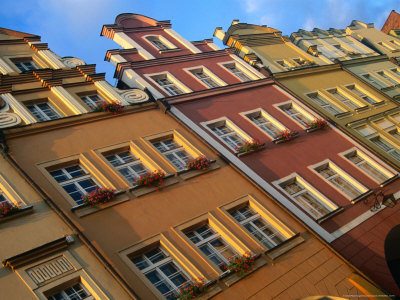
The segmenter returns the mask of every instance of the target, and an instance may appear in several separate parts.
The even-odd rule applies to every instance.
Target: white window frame
[[[73,201],[76,205],[80,205],[84,204],[83,200],[82,199],[74,200],[72,197],[64,188],[65,185],[73,184],[83,196],[87,194],[88,193],[84,188],[80,186],[79,181],[91,179],[97,186],[97,188],[100,188],[101,186],[95,179],[92,174],[85,169],[79,162],[77,162],[61,168],[55,168],[48,171],[50,175],[54,180]],[[77,166],[86,174],[76,177],[72,177],[66,170],[66,168],[73,167]],[[65,180],[61,182],[57,181],[55,177],[50,173],[56,171],[61,171],[68,179]]]
[[[297,114],[292,115],[284,110],[287,109],[287,107],[291,107],[298,111],[298,114],[302,115],[302,116],[310,122],[316,119],[321,117],[314,116],[314,115],[306,110],[303,106],[296,102],[292,100],[284,102],[278,103],[277,103],[273,105],[275,107],[283,114],[298,125],[299,126],[304,129],[307,129],[306,124],[302,123],[302,121],[297,120],[296,117]]]
[[[361,172],[371,179],[379,184],[393,177],[395,174],[384,168],[383,166],[356,147],[354,147],[350,149],[340,153],[339,154],[343,159],[347,161],[354,166]],[[360,166],[363,162],[367,163],[375,169],[384,176],[386,177],[386,179],[382,181],[380,181],[371,174],[366,171],[361,167]],[[349,157],[353,155],[353,154],[357,155],[359,157],[364,161],[357,163],[356,163],[350,160]]]
[[[275,141],[277,134],[272,134],[270,130],[264,130],[264,129],[260,127],[264,125],[262,124],[257,124],[253,121],[250,119],[249,115],[256,114],[261,114],[261,115],[266,121],[270,123],[279,130],[278,132],[288,129],[284,126],[273,117],[269,114],[263,109],[262,108],[258,108],[253,110],[239,113],[240,115],[248,121],[254,126],[256,127],[271,139]]]
[[[166,51],[176,49],[180,49],[162,35],[146,35],[141,37],[154,48],[158,51]],[[163,44],[168,48],[166,49],[160,49],[148,38],[151,38],[154,37],[156,38]]]
[[[355,110],[360,108],[366,106],[366,105],[362,103],[358,103],[358,102],[353,100],[347,93],[340,88],[338,87],[335,87],[331,88],[324,89],[329,95],[331,97],[337,101],[339,101],[342,105],[346,107],[347,110]],[[340,97],[336,97],[335,94],[339,96]]]
[[[182,94],[189,93],[193,91],[190,89],[169,72],[167,71],[165,72],[156,73],[150,74],[145,74],[144,76],[160,89],[162,91],[168,95],[170,96],[174,96],[181,95],[181,94],[174,94],[170,92],[167,90],[154,79],[154,77],[165,77],[182,92]]]
[[[62,118],[61,114],[57,111],[49,101],[45,101],[43,102],[39,102],[25,105],[30,113],[40,122],[48,121],[52,120],[56,120],[60,118]],[[58,116],[59,117],[55,119],[51,119],[47,114],[45,114],[39,106],[37,106],[41,104],[46,104],[54,113],[54,114]],[[34,108],[40,115],[44,120],[39,119],[30,109],[31,106],[35,107]]]
[[[142,253],[140,257],[146,261],[149,265],[149,266],[141,270],[138,268],[134,262],[134,258],[130,259],[133,265],[137,268],[139,272],[143,274],[146,279],[150,284],[155,289],[161,294],[161,293],[157,288],[146,276],[146,274],[155,270],[156,270],[158,275],[173,288],[173,290],[161,295],[166,296],[172,293],[177,294],[182,286],[176,286],[167,275],[164,274],[159,268],[164,265],[169,264],[173,264],[178,270],[182,274],[186,277],[187,281],[185,282],[190,282],[190,277],[185,271],[165,249],[160,245],[159,245],[153,249],[147,251]],[[155,263],[151,262],[145,255],[147,253],[155,249],[159,249],[166,257],[163,259]],[[139,258],[137,255],[136,258]]]
[[[207,88],[214,88],[222,86],[226,86],[227,84],[213,73],[207,68],[205,66],[201,65],[199,66],[182,69],[184,70],[190,75]],[[200,78],[199,78],[193,73],[197,71],[201,71],[204,73],[203,74],[207,75],[209,79],[210,79],[217,85],[216,87],[212,87],[208,85]]]
[[[367,188],[356,180],[346,172],[340,168],[334,163],[328,159],[313,165],[308,166],[308,168],[323,180],[340,193],[346,198],[352,201],[368,191],[368,188]],[[353,198],[345,192],[340,189],[336,184],[332,183],[330,179],[338,178],[339,176],[342,180],[347,182],[351,186],[358,190],[359,194]],[[331,176],[330,178],[326,178],[319,173],[318,170],[319,169],[325,166],[325,165],[329,165],[327,166],[337,174]]]
[[[53,295],[51,295],[47,296],[47,299],[53,299],[54,295],[59,294],[61,293],[64,299],[68,300],[72,299],[76,299],[77,298],[72,298],[66,294],[65,290],[73,287],[77,285],[88,295],[83,298],[82,298],[79,296],[81,300],[95,300],[95,299],[89,291],[81,282],[77,282],[72,284],[67,287],[61,288],[63,289],[57,292],[51,294]]]
[[[230,149],[234,151],[236,153],[235,147],[232,147],[230,144],[223,140],[223,136],[220,136],[215,133],[212,128],[221,126],[223,125],[216,125],[217,123],[221,123],[232,130],[233,134],[235,134],[244,141],[242,142],[250,141],[253,139],[237,126],[229,119],[226,117],[221,117],[221,118],[205,122],[201,122],[200,124],[210,132],[211,132],[213,136],[214,136],[224,144]],[[227,135],[231,135],[229,132]]]
[[[327,113],[332,115],[334,116],[347,112],[341,107],[339,107],[331,102],[330,99],[329,99],[319,91],[311,91],[313,92],[309,92],[305,93],[305,95],[311,102],[320,107]],[[327,103],[323,105],[322,105],[315,101],[313,101],[315,100],[311,97],[316,94],[323,102]],[[331,112],[331,110],[325,108],[327,107],[332,107],[332,110],[336,110],[337,112],[335,113]]]
[[[179,171],[183,171],[186,170],[186,166],[189,161],[194,158],[192,154],[181,144],[173,137],[175,136],[171,136],[159,140],[151,141],[152,146],[167,160]],[[176,148],[171,148],[164,142],[172,140],[172,143],[177,145]],[[162,151],[155,146],[156,143],[160,143],[163,147],[169,149],[165,151]],[[178,165],[176,164],[167,157],[167,155],[171,155],[174,156],[175,160],[173,161],[177,160],[180,164]],[[178,155],[176,154],[179,152],[183,152],[187,158],[187,162]]]
[[[35,62],[33,59],[29,59],[31,60],[19,61],[12,61],[13,63],[17,68],[20,72],[29,71],[33,71],[24,64],[29,63],[32,65],[34,71],[35,70],[39,69],[39,67]],[[21,70],[18,66],[17,64],[21,64],[21,67],[25,70]]]
[[[227,62],[222,62],[217,64],[219,65],[230,74],[242,82],[249,82],[251,81],[260,79],[261,78],[257,77],[241,66],[238,62],[234,61],[225,61]],[[249,80],[243,80],[240,76],[230,70],[226,65],[232,65],[232,63],[235,67],[235,68],[245,75]]]
[[[281,192],[289,198],[300,207],[309,215],[316,220],[320,219],[339,208],[335,203],[330,200],[317,190],[300,176],[296,172],[289,175],[276,181],[272,182]],[[295,197],[304,193],[308,193],[313,198],[322,206],[328,211],[325,215],[321,215],[315,208],[309,205],[306,206],[298,201]],[[298,182],[304,189],[298,192],[291,195],[281,186],[286,184],[286,185],[292,182]],[[318,217],[310,212],[316,212],[314,213],[320,216]]]
[[[80,96],[80,99],[91,109],[95,108],[99,103],[105,102],[107,101],[98,94],[96,93],[93,94],[85,95],[84,96]],[[94,96],[97,97],[99,100],[97,104],[94,100],[93,102],[92,98],[90,98]]]

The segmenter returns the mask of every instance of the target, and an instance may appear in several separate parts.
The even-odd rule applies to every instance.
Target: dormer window
[[[145,36],[144,38],[154,47],[158,50],[161,51],[169,50],[173,49],[177,49],[179,47],[177,47],[173,44],[163,37],[159,35],[153,35],[149,36]]]

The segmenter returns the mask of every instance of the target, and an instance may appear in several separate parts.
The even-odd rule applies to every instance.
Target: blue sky
[[[120,47],[106,37],[100,37],[100,32],[103,24],[112,24],[118,14],[127,12],[142,14],[160,20],[170,20],[174,30],[189,40],[200,40],[212,37],[215,27],[222,27],[226,30],[234,19],[238,19],[243,22],[270,26],[280,30],[287,35],[299,29],[312,29],[316,27],[323,29],[333,28],[345,28],[354,19],[374,23],[376,28],[380,29],[392,9],[400,13],[400,0],[321,0],[317,1],[301,0],[204,0],[200,1],[176,0],[1,0],[2,8],[0,12],[0,26],[29,33],[40,35],[43,42],[48,43],[51,50],[62,56],[73,56],[81,58],[89,64],[97,63],[97,72],[106,72],[108,81],[114,85],[113,73],[114,69],[112,65],[104,61],[106,50]]]

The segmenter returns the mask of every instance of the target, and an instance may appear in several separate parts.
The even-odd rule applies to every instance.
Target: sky
[[[323,29],[335,28],[344,29],[355,19],[368,23],[374,23],[376,28],[381,28],[392,9],[400,13],[400,0],[285,0],[190,0],[37,0],[1,0],[2,8],[0,12],[0,27],[21,31],[41,36],[42,42],[48,43],[51,50],[62,57],[67,56],[77,57],[84,60],[88,64],[96,64],[98,73],[106,72],[106,79],[115,86],[116,81],[113,77],[114,67],[104,59],[107,50],[121,47],[107,38],[99,36],[103,24],[113,24],[116,16],[122,13],[132,13],[141,14],[159,20],[170,20],[173,29],[188,40],[193,41],[211,38],[216,27],[222,27],[227,31],[233,19],[238,19],[242,22],[260,25],[267,25],[282,31],[284,35],[289,35],[293,32],[302,29],[311,30],[315,27]],[[223,47],[219,40],[213,38],[216,44]]]

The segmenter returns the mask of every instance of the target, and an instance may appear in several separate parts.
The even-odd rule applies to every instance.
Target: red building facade
[[[117,67],[115,75],[125,86],[146,88],[178,119],[201,137],[231,163],[294,215],[365,273],[392,293],[400,294],[385,259],[385,236],[398,223],[399,205],[391,209],[381,205],[372,207],[375,199],[382,200],[378,194],[381,186],[385,195],[393,194],[397,199],[400,195],[400,182],[396,171],[330,124],[323,129],[314,123],[322,118],[276,85],[272,79],[268,78],[242,61],[230,50],[221,50],[209,40],[190,43],[173,31],[168,21],[159,22],[142,16],[126,14],[118,16],[114,25],[104,25],[102,33],[129,50],[108,50],[106,58]],[[367,239],[365,232],[370,232]]]

